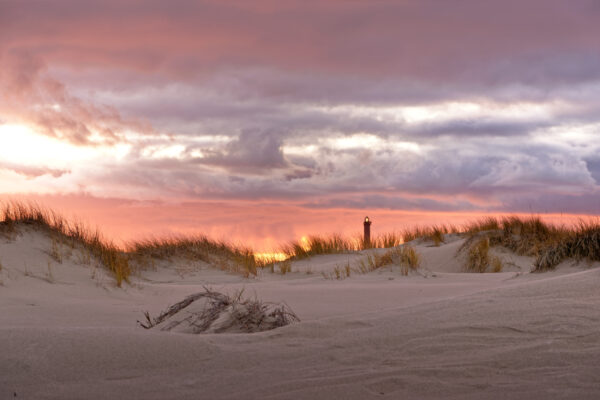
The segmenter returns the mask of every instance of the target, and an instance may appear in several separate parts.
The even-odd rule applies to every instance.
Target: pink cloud
[[[56,169],[44,167],[40,167],[23,165],[13,163],[5,162],[0,161],[0,169],[4,169],[13,171],[28,178],[34,178],[45,175],[50,175],[54,177],[54,178],[58,178],[71,171],[60,169]]]

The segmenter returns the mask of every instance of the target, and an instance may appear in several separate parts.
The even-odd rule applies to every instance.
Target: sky
[[[446,1],[336,0],[178,1],[68,0],[44,1],[0,0],[0,200],[29,199],[90,222],[118,240],[178,233],[202,233],[262,248],[310,234],[359,232],[364,215],[372,216],[374,232],[427,223],[458,222],[484,214],[599,215],[600,203],[600,2],[593,0]]]

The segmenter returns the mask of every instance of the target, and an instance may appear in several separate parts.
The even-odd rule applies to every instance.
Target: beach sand
[[[353,274],[344,280],[327,279],[321,274],[361,259],[367,252],[317,256],[292,263],[292,271],[284,275],[263,270],[256,277],[246,278],[219,270],[202,263],[176,259],[157,262],[152,269],[141,271],[119,289],[110,275],[75,249],[61,249],[62,263],[52,257],[52,240],[43,232],[24,228],[13,239],[0,238],[0,398],[45,399],[365,399],[395,398],[424,399],[600,399],[600,271],[597,264],[564,262],[553,272],[529,273],[534,260],[494,248],[506,267],[499,273],[465,273],[457,251],[464,240],[455,234],[437,248],[428,242],[414,243],[423,260],[419,270],[403,277],[399,267],[385,267],[367,274]],[[243,289],[245,296],[288,305],[302,321],[270,331],[250,334],[188,334],[141,328],[137,323],[147,310],[153,316],[185,297],[208,288],[231,295]]]

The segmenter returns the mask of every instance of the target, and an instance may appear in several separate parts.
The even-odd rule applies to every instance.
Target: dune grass
[[[600,261],[600,224],[598,220],[582,221],[571,227],[554,225],[544,222],[541,218],[534,216],[527,218],[510,216],[501,218],[489,217],[472,222],[463,228],[463,232],[468,238],[459,251],[467,250],[467,257],[466,266],[467,270],[482,272],[490,265],[495,272],[502,270],[501,261],[489,257],[482,243],[485,241],[489,247],[500,246],[507,248],[519,255],[531,256],[536,258],[533,271],[538,272],[549,270],[554,268],[561,262],[569,258],[577,260]]]
[[[361,259],[353,266],[348,262],[344,265],[335,267],[331,273],[321,273],[325,278],[341,280],[350,277],[353,273],[360,274],[365,274],[387,266],[399,266],[402,275],[407,276],[411,270],[415,270],[421,265],[421,257],[413,246],[406,244],[402,246],[391,248],[383,253],[374,253],[368,254]]]
[[[166,259],[178,257],[194,261],[202,261],[226,271],[240,273],[247,277],[257,275],[257,269],[264,266],[271,261],[257,258],[251,249],[233,245],[224,241],[215,241],[203,235],[182,237],[155,238],[129,242],[126,247],[128,255],[139,263],[146,259]]]
[[[472,246],[470,246],[468,251],[466,265],[467,270],[471,271],[480,272],[485,272],[490,262],[489,257],[489,253],[490,241],[488,237],[483,237],[475,241]]]
[[[195,261],[203,261],[226,271],[240,273],[246,277],[257,274],[257,268],[264,268],[275,261],[256,257],[251,249],[233,245],[223,241],[214,241],[203,235],[139,240],[130,242],[121,247],[102,237],[98,229],[92,229],[80,222],[72,222],[55,212],[33,203],[9,202],[0,206],[0,234],[9,237],[15,234],[20,227],[29,227],[45,232],[49,235],[51,243],[48,253],[51,258],[58,263],[62,263],[65,256],[65,248],[70,255],[75,249],[80,263],[89,265],[93,257],[111,273],[119,287],[125,282],[129,283],[129,279],[134,269],[134,265],[143,265],[147,260],[179,257]]]
[[[486,272],[491,265],[493,272],[501,272],[503,267],[502,261],[499,257],[490,255],[490,238],[486,236],[483,236],[472,242],[467,252],[467,258],[465,264],[466,270],[470,272],[477,272],[482,273]]]
[[[328,236],[317,235],[309,236],[303,240],[290,242],[282,246],[280,250],[288,259],[295,260],[299,260],[318,255],[331,254],[336,254],[352,252],[375,248],[389,248],[398,246],[404,242],[402,233],[393,232],[389,232],[378,235],[371,239],[370,243],[365,243],[362,237],[358,236],[352,237],[345,237],[339,234],[332,234]]]
[[[461,228],[461,232],[469,234],[474,234],[478,232],[487,231],[491,231],[500,230],[502,226],[502,219],[492,216],[488,216],[472,221]]]
[[[344,252],[360,250],[360,245],[355,241],[341,236],[337,234],[333,234],[329,236],[310,236],[301,241],[293,241],[286,244],[281,247],[281,252],[286,255],[288,259],[297,260],[308,258],[316,255],[344,253]]]
[[[62,262],[62,255],[59,250],[59,245],[65,245],[72,249],[76,248],[88,253],[99,261],[114,277],[119,288],[125,282],[129,282],[129,277],[131,273],[127,255],[113,243],[103,238],[98,230],[91,229],[79,222],[70,222],[60,215],[52,211],[32,203],[9,202],[4,204],[0,210],[0,232],[5,235],[10,235],[15,233],[18,227],[31,227],[48,233],[52,240],[52,248],[49,255],[58,262]]]
[[[522,218],[514,216],[499,218],[494,223],[491,217],[479,223],[475,223],[467,227],[466,234],[472,236],[482,233],[490,239],[491,245],[501,245],[511,250],[520,255],[537,256],[546,248],[554,246],[563,241],[574,232],[576,228],[568,228],[564,226],[557,226],[545,223],[538,217]],[[496,226],[495,229],[489,229]]]
[[[562,236],[560,241],[555,240],[549,245],[543,248],[538,255],[534,265],[534,271],[538,272],[553,269],[561,262],[570,258],[579,261],[586,260],[589,262],[600,261],[600,221],[597,220],[593,221],[580,221],[578,225],[572,229],[566,231]]]
[[[370,248],[390,248],[398,246],[406,241],[403,237],[403,233],[393,232],[389,232],[374,236],[376,237],[371,240]],[[360,237],[359,240],[362,245],[363,245],[361,249],[365,249],[364,243]]]
[[[513,216],[499,218],[488,217],[471,222],[463,227],[463,234],[468,238],[458,251],[466,251],[465,270],[473,272],[486,272],[491,265],[494,272],[500,272],[503,264],[499,258],[490,256],[489,251],[491,247],[498,246],[504,247],[519,255],[539,257],[545,249],[552,248],[565,239],[571,230],[565,227],[556,226],[545,223],[538,217],[524,218]]]
[[[317,255],[347,253],[369,249],[384,248],[391,248],[396,247],[404,243],[419,239],[430,241],[436,246],[438,246],[445,241],[445,235],[460,232],[459,228],[453,225],[447,225],[442,224],[431,226],[417,226],[406,229],[400,232],[389,232],[377,235],[371,239],[370,243],[365,243],[362,237],[358,236],[348,238],[338,234],[334,234],[327,236],[310,236],[300,241],[293,241],[283,245],[280,251],[290,259],[295,260],[299,260]]]
[[[203,235],[137,240],[120,247],[102,237],[98,229],[92,229],[79,222],[71,222],[55,212],[31,203],[10,202],[0,205],[0,235],[10,237],[16,233],[18,227],[30,227],[47,232],[51,239],[50,258],[62,264],[66,248],[68,258],[75,249],[81,263],[90,264],[92,258],[107,269],[115,279],[118,286],[128,282],[135,265],[154,264],[153,260],[177,257],[193,261],[202,261],[221,269],[248,277],[257,275],[259,269],[264,268],[275,272],[276,266],[281,274],[291,273],[293,261],[324,254],[337,254],[375,248],[390,248],[388,252],[368,254],[358,267],[339,268],[339,276],[348,276],[353,272],[371,271],[385,265],[402,265],[406,272],[419,264],[419,257],[413,247],[401,244],[418,239],[430,241],[436,246],[444,243],[448,234],[460,234],[468,238],[459,251],[466,252],[465,268],[470,271],[483,272],[490,268],[495,272],[502,271],[502,260],[489,254],[491,247],[502,246],[518,254],[536,257],[534,272],[552,269],[565,259],[600,261],[600,220],[584,222],[568,227],[549,224],[534,216],[527,218],[513,216],[480,218],[460,227],[452,225],[417,226],[400,232],[387,233],[376,236],[366,245],[360,237],[348,238],[338,234],[326,236],[310,236],[304,240],[290,242],[284,245],[277,257],[269,258],[243,246],[236,246],[224,241],[213,240]]]
[[[362,264],[370,271],[389,265],[397,265],[406,267],[414,270],[420,266],[420,257],[415,248],[409,245],[404,245],[404,246],[393,248],[381,254],[376,253],[367,255],[366,259],[366,263]]]
[[[425,226],[418,226],[407,229],[403,231],[402,236],[403,242],[408,242],[419,239],[430,241],[436,246],[438,246],[445,241],[445,235],[453,233],[458,233],[460,232],[459,228],[453,225],[449,225],[439,224],[441,225]]]

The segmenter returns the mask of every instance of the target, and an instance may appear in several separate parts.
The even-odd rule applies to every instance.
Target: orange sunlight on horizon
[[[20,196],[19,200],[30,201],[58,212],[68,219],[74,219],[98,228],[108,238],[120,244],[143,238],[203,234],[218,240],[225,240],[234,244],[252,248],[262,257],[281,257],[282,246],[292,241],[298,241],[305,247],[310,236],[338,234],[348,237],[361,237],[364,217],[368,215],[372,221],[372,236],[376,237],[381,234],[401,231],[408,228],[444,224],[459,226],[482,217],[513,215],[524,217],[535,215],[550,223],[568,225],[599,216],[575,214],[551,214],[448,212],[399,211],[379,209],[368,210],[348,209],[331,209],[325,210],[304,208],[293,204],[279,204],[208,202],[182,203],[175,204],[155,202],[142,202],[114,199],[102,199],[86,196]]]

